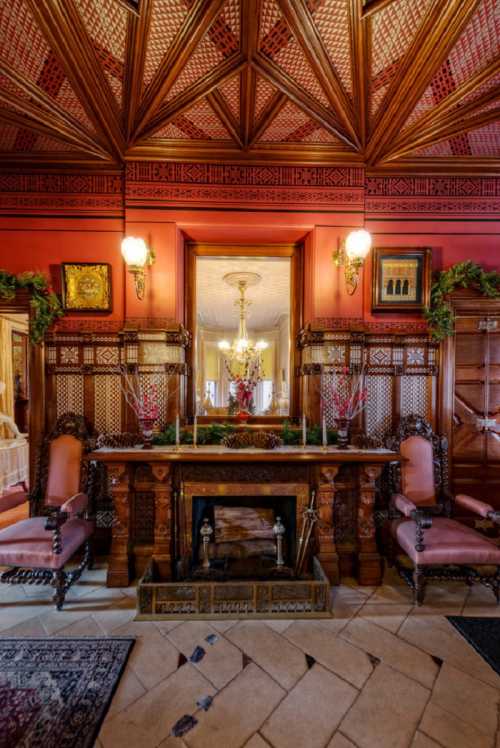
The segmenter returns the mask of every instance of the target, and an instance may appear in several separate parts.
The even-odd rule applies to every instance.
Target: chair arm
[[[493,507],[485,502],[464,494],[457,494],[455,497],[455,503],[465,509],[467,509],[483,518],[488,518],[491,513],[495,513]]]
[[[88,498],[86,494],[82,493],[78,493],[66,500],[62,506],[60,507],[60,511],[63,512],[68,513],[70,517],[72,517],[83,513],[87,509],[88,505]]]
[[[391,503],[392,507],[396,509],[400,512],[406,517],[410,517],[412,512],[416,511],[417,507],[412,501],[402,494],[396,494],[392,496]]]
[[[63,511],[59,508],[52,508],[49,516],[47,517],[45,525],[45,530],[53,532],[52,546],[52,550],[55,555],[59,555],[62,551],[62,546],[61,527],[69,517],[68,513]]]
[[[416,541],[415,548],[418,552],[422,552],[425,550],[424,537],[424,533],[426,529],[430,529],[432,526],[432,514],[427,513],[425,509],[417,509],[411,512],[411,517],[415,522],[415,537]]]

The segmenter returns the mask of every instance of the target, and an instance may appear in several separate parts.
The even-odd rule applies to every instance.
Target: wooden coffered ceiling
[[[500,0],[7,0],[0,6],[0,159],[7,165],[45,164],[113,167],[131,159],[188,160],[328,164],[365,164],[373,172],[399,171],[500,173]]]

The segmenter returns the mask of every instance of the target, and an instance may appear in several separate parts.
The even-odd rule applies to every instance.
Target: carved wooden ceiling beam
[[[380,108],[376,123],[366,150],[367,163],[373,164],[382,159],[391,142],[401,129],[415,107],[426,88],[458,39],[464,28],[479,5],[480,0],[435,0],[402,61],[400,68],[389,88],[387,95]]]
[[[125,150],[125,140],[121,129],[120,120],[114,97],[102,68],[97,59],[93,45],[73,0],[25,0],[51,48],[56,55],[67,77],[92,121],[96,124],[96,128],[104,133],[112,154],[121,157]]]
[[[286,104],[288,100],[288,96],[278,90],[271,98],[263,110],[259,119],[256,123],[248,145],[252,146],[256,143],[276,116]]]
[[[346,134],[337,121],[328,110],[306,91],[297,85],[293,79],[268,58],[258,53],[255,57],[252,64],[259,73],[266,78],[277,88],[284,93],[304,112],[316,120],[328,131],[344,142],[352,149],[357,150],[357,144]]]
[[[361,15],[364,19],[378,12],[392,4],[397,2],[400,0],[368,0],[368,2],[364,2],[361,0]]]
[[[191,107],[200,99],[204,97],[239,71],[247,64],[240,53],[234,53],[214,68],[204,77],[188,88],[158,110],[136,142],[143,142],[157,131],[165,126],[177,116]]]
[[[141,0],[140,12],[129,16],[127,31],[125,77],[124,86],[125,122],[127,142],[129,142],[133,132],[135,119],[139,105],[141,96],[148,36],[151,20],[153,4],[153,0]]]
[[[138,16],[142,10],[145,0],[114,0],[116,2],[130,12],[130,14]]]
[[[419,137],[412,141],[406,143],[393,151],[386,157],[383,162],[396,159],[418,149],[443,141],[479,128],[496,121],[500,118],[500,106],[464,119],[464,114],[462,110],[457,110],[456,115],[445,120],[423,133]]]
[[[456,174],[457,175],[500,176],[500,160],[489,157],[454,156],[451,163],[449,157],[436,157],[417,157],[406,159],[401,159],[380,163],[375,167],[367,167],[366,176],[395,176],[399,175],[403,177],[409,174],[442,175]]]
[[[337,115],[338,120],[351,141],[357,149],[361,146],[354,124],[354,113],[351,101],[345,91],[342,84],[335,71],[319,34],[307,5],[299,0],[277,0],[280,9],[290,28],[300,45],[305,56]]]
[[[244,148],[249,145],[252,134],[256,102],[256,72],[248,63],[241,76],[240,105],[240,136]],[[242,42],[242,52],[246,61],[250,63],[256,53],[258,46],[259,24],[261,0],[241,0]]]
[[[359,135],[360,145],[363,150],[366,146],[368,127],[368,62],[370,58],[369,47],[369,25],[362,15],[363,5],[362,0],[350,0],[349,7],[350,40],[353,89],[353,99],[357,104],[354,114],[356,121],[356,128]]]
[[[500,69],[500,57],[497,57],[493,62],[477,74],[458,87],[430,110],[422,115],[413,125],[403,130],[401,134],[394,142],[396,146],[426,132],[428,127],[439,122],[444,118],[457,112],[459,107],[466,113],[480,108],[486,104],[497,99],[499,95],[499,86],[493,87],[484,94],[468,104],[461,107],[461,102],[472,93],[488,82],[492,78],[499,75]]]
[[[208,30],[223,6],[225,0],[194,0],[181,27],[176,35],[146,91],[138,112],[134,136],[135,140],[139,135],[142,139],[147,125],[161,106],[170,89],[191,57],[197,45]]]
[[[150,143],[138,143],[128,150],[126,156],[127,161],[147,160],[192,161],[208,163],[218,163],[222,162],[243,163],[248,162],[260,164],[304,164],[311,165],[320,164],[346,166],[362,166],[363,162],[362,155],[346,151],[339,151],[324,145],[300,144],[261,144],[246,151],[239,148],[232,144],[209,141],[202,144],[188,143],[184,140],[158,139],[154,145]]]
[[[94,158],[82,152],[71,151],[71,154],[59,152],[11,152],[0,152],[0,171],[27,173],[38,171],[45,173],[67,173],[69,168],[78,168],[79,172],[92,174],[97,172],[116,176],[122,174],[123,164],[112,160],[105,161]]]
[[[222,122],[234,141],[240,148],[243,146],[240,135],[240,130],[239,125],[225,101],[222,95],[216,90],[206,95],[207,99],[211,107]]]
[[[96,145],[83,140],[80,131],[76,133],[68,128],[64,123],[57,122],[52,114],[51,121],[51,125],[47,124],[46,113],[40,110],[31,109],[20,104],[17,111],[7,108],[0,107],[0,120],[8,124],[24,129],[30,130],[68,144],[80,151],[89,153],[99,158],[110,159],[109,154]],[[0,90],[0,101],[4,101],[8,104],[10,97]]]

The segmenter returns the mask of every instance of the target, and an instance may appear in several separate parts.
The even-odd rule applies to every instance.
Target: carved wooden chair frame
[[[69,514],[61,511],[60,507],[44,505],[48,480],[50,463],[50,446],[53,440],[63,435],[69,435],[78,439],[83,444],[83,453],[91,451],[95,446],[95,439],[88,429],[84,418],[73,413],[66,413],[59,417],[52,431],[43,439],[37,454],[35,474],[35,483],[29,495],[31,516],[47,516],[45,528],[53,533],[52,542],[52,552],[58,556],[63,550],[61,529]],[[86,567],[92,568],[93,560],[92,542],[90,537],[83,545],[85,551],[79,564],[73,571],[65,571],[64,568],[58,569],[11,567],[0,575],[0,582],[14,584],[49,584],[55,588],[54,599],[58,611],[62,608],[67,591],[80,577]],[[91,496],[92,494],[93,468],[86,461],[81,460],[79,489],[89,497],[89,504],[83,513],[86,519],[90,519],[93,513]]]
[[[397,431],[386,438],[384,446],[399,453],[401,443],[411,436],[419,436],[432,443],[433,469],[436,497],[436,505],[419,507],[409,515],[416,523],[415,542],[415,549],[420,552],[425,550],[425,531],[432,526],[433,518],[437,516],[452,518],[455,500],[450,491],[449,481],[448,442],[446,437],[434,433],[430,424],[423,418],[417,415],[410,415],[401,419]],[[479,582],[491,589],[495,595],[497,602],[500,602],[500,566],[465,565],[417,565],[401,563],[397,553],[396,542],[390,534],[388,553],[388,563],[394,565],[400,575],[413,590],[417,604],[422,604],[427,579],[446,581],[464,581],[469,585]],[[401,463],[389,463],[383,489],[390,503],[392,495],[401,493]],[[399,520],[404,515],[389,503],[388,520]],[[500,512],[488,512],[488,519],[500,525]]]

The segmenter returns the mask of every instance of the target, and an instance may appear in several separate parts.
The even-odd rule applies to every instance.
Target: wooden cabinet
[[[471,292],[464,292],[455,295],[452,301],[456,316],[455,337],[443,343],[443,354],[442,425],[450,440],[451,484],[455,493],[466,493],[490,503],[500,509],[500,301],[484,299]]]

